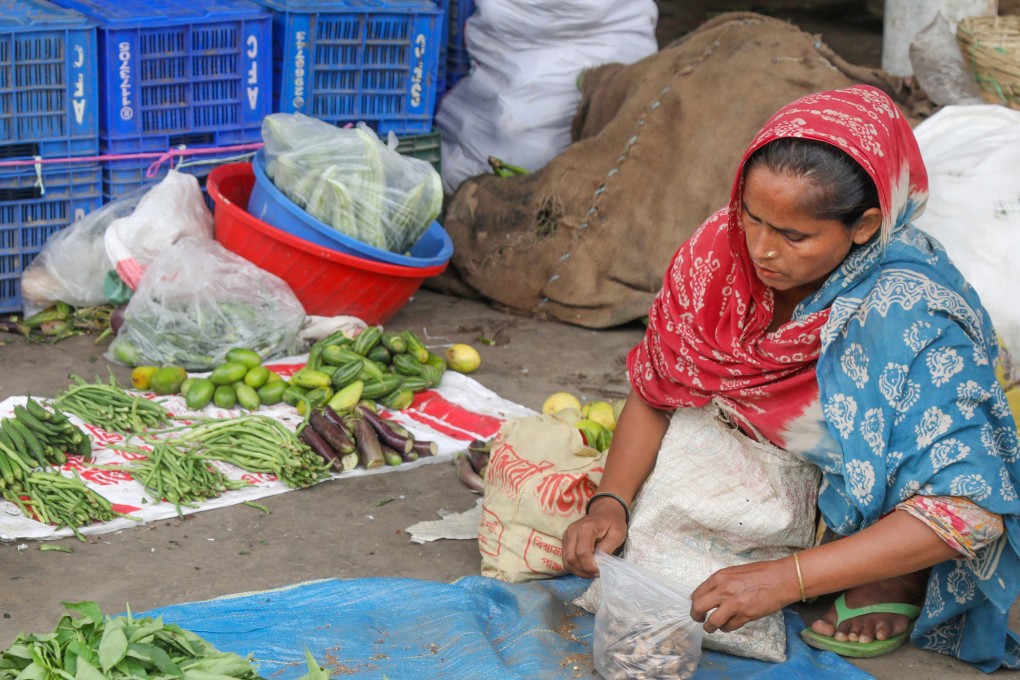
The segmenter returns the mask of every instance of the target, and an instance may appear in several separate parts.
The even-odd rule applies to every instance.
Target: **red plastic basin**
[[[226,248],[287,282],[304,307],[307,314],[325,316],[348,315],[357,317],[371,325],[384,323],[402,308],[426,278],[440,274],[446,267],[449,261],[430,267],[407,267],[365,259],[328,249],[282,231],[250,215],[246,209],[255,179],[251,163],[235,163],[218,166],[208,175],[206,187],[214,203],[215,238]]]

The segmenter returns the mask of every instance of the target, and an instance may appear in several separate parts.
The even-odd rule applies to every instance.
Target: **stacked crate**
[[[452,88],[458,80],[469,73],[471,66],[470,56],[465,41],[465,27],[467,19],[475,12],[475,0],[443,0],[448,6],[448,30],[446,48],[446,88]]]
[[[414,135],[431,132],[436,101],[439,53],[443,26],[443,11],[429,0],[409,0],[402,2],[296,2],[289,0],[259,0],[273,15],[274,44],[273,61],[273,112],[302,113],[338,125],[364,122],[382,135],[391,131],[399,135]]]
[[[42,0],[0,0],[0,161],[7,162],[40,159],[46,163],[0,166],[0,314],[22,311],[21,274],[49,237],[102,204],[100,164],[96,161],[74,162],[72,157],[89,158],[98,153],[97,36],[95,27],[82,15]]]
[[[98,30],[100,114],[99,139],[102,154],[132,154],[209,149],[261,142],[261,121],[271,110],[271,57],[272,27],[269,12],[249,0],[205,0],[188,3],[177,0],[56,0],[60,5],[77,11],[94,21]],[[107,201],[160,180],[170,168],[168,162],[159,165],[152,177],[146,174],[154,158],[131,158],[104,162],[103,193]],[[186,171],[203,178],[213,166],[208,164],[187,167]],[[237,155],[234,151],[186,158],[214,160]]]

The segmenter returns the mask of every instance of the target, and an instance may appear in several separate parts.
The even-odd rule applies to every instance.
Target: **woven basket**
[[[964,57],[970,65],[973,76],[987,101],[1020,109],[1020,16],[968,17],[958,22],[957,39]]]

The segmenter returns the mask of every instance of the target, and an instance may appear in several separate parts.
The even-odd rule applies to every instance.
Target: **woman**
[[[735,424],[820,467],[823,476],[817,503],[828,528],[843,537],[785,558],[720,569],[693,592],[692,616],[709,631],[730,631],[792,603],[828,593],[842,593],[834,608],[802,634],[809,644],[850,656],[873,656],[891,651],[909,636],[917,646],[953,655],[986,671],[1020,667],[1020,641],[1007,627],[1008,611],[1020,590],[1020,512],[1017,432],[994,370],[998,347],[986,313],[939,244],[909,224],[926,202],[927,177],[913,133],[894,103],[876,88],[860,86],[808,96],[781,109],[769,120],[744,154],[727,208],[716,213],[677,252],[650,313],[647,335],[627,358],[632,390],[619,420],[599,491],[589,504],[588,514],[564,532],[566,568],[583,577],[595,576],[594,548],[613,553],[626,539],[629,505],[652,470],[672,410],[714,403],[735,416]]]

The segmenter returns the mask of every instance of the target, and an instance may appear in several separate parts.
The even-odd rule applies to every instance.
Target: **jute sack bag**
[[[581,101],[572,125],[572,144],[541,169],[527,176],[502,178],[487,173],[463,182],[448,202],[444,224],[456,247],[447,273],[424,284],[451,294],[486,299],[495,307],[539,318],[550,318],[590,328],[608,328],[646,316],[673,252],[709,215],[727,203],[736,165],[751,138],[778,108],[810,92],[846,87],[859,82],[875,85],[903,100],[902,80],[846,63],[814,36],[780,20],[744,12],[717,17],[675,43],[632,65],[610,64],[581,73]]]
[[[478,539],[482,559],[481,574],[510,582],[522,582],[559,576],[564,573],[561,536],[568,525],[583,516],[585,504],[595,492],[603,472],[604,454],[585,445],[578,430],[553,416],[537,415],[507,420],[494,439],[485,476],[485,485]]]
[[[655,468],[635,499],[623,559],[663,575],[690,593],[715,571],[728,566],[781,558],[814,544],[819,469],[766,442],[753,440],[732,427],[714,404],[699,409],[682,408],[675,411],[659,452]],[[785,661],[786,636],[782,611],[752,622],[731,633],[718,632],[704,636],[704,648],[774,662]],[[575,603],[594,614],[600,603],[598,579]]]

